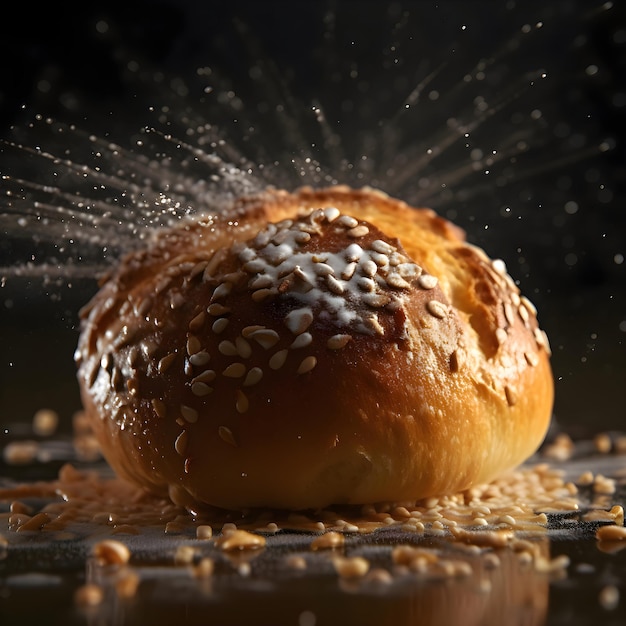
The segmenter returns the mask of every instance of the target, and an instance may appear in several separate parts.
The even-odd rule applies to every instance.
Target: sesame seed
[[[154,292],[156,295],[160,295],[168,286],[170,282],[170,278],[168,277],[163,277],[162,279],[158,281],[154,288]],[[111,302],[111,307],[113,304],[113,302]]]
[[[304,232],[299,232],[294,235],[294,240],[299,244],[304,244],[310,241],[311,237],[310,233]]]
[[[156,414],[160,418],[165,418],[167,414],[167,408],[165,404],[162,400],[154,398],[151,401],[152,406]]]
[[[99,542],[94,545],[92,551],[96,559],[101,563],[107,565],[120,565],[128,563],[131,555],[130,551],[126,545],[116,540],[107,539]]]
[[[222,276],[222,281],[226,283],[231,283],[234,285],[241,282],[246,279],[246,273],[241,271],[240,269],[235,272],[227,272],[229,273]]]
[[[301,308],[290,311],[286,316],[284,322],[288,329],[294,334],[300,334],[306,330],[309,327],[313,320],[313,314],[310,308]]]
[[[267,288],[263,288],[253,292],[251,297],[254,302],[260,302],[264,300],[268,297],[277,293],[272,289]]]
[[[211,298],[211,302],[226,296],[231,292],[232,288],[232,283],[227,282],[223,282],[217,286],[213,292]]]
[[[352,339],[352,336],[347,334],[336,334],[329,338],[327,342],[327,348],[332,350],[336,350],[341,349],[346,346],[348,342]]]
[[[260,274],[262,275],[257,276],[249,281],[248,287],[253,290],[270,287],[273,283],[271,276],[264,274]]]
[[[402,301],[396,296],[391,294],[390,301],[385,307],[387,311],[394,312],[400,310],[402,307]]]
[[[288,224],[280,224],[279,227],[281,228],[273,238],[272,241],[276,246],[283,244],[289,237],[291,233],[288,230],[293,223]]]
[[[410,284],[403,278],[399,274],[391,273],[386,276],[386,281],[389,286],[399,289],[410,289]]]
[[[371,292],[375,290],[376,286],[375,282],[370,278],[362,277],[357,280],[357,284],[359,288],[363,291],[367,292]]]
[[[366,236],[369,232],[369,228],[365,225],[359,225],[347,231],[347,236],[354,238],[360,238]]]
[[[544,348],[549,355],[551,355],[551,350],[548,338],[546,332],[538,328],[536,334],[535,332],[535,337],[538,345]]]
[[[436,300],[431,300],[426,303],[426,308],[430,314],[437,318],[441,319],[445,318],[448,312],[447,306],[441,302]]]
[[[258,330],[264,329],[266,327],[259,325],[250,325],[252,326],[247,326],[242,329],[241,334],[244,338],[248,338],[251,334]]]
[[[238,412],[243,414],[248,411],[249,406],[249,402],[247,397],[241,390],[237,390],[236,403],[235,405]]]
[[[191,386],[191,390],[193,394],[199,397],[203,397],[213,392],[213,388],[201,381],[196,381],[198,382],[193,382]]]
[[[297,336],[290,346],[291,349],[299,349],[307,346],[311,344],[313,340],[312,335],[308,331]]]
[[[316,357],[312,356],[306,356],[302,361],[299,366],[297,370],[297,374],[301,375],[309,372],[314,369],[317,363]]]
[[[358,226],[358,221],[354,217],[346,215],[341,215],[336,221],[336,223],[347,228],[352,229]]]
[[[198,375],[191,381],[192,385],[197,382],[201,382],[206,383],[210,382],[214,380],[216,376],[215,370],[206,370]]]
[[[310,547],[312,551],[340,548],[344,546],[345,542],[345,536],[342,534],[334,531],[330,531],[319,536],[312,540]]]
[[[226,356],[234,356],[238,355],[238,350],[234,343],[228,340],[223,340],[218,345],[218,349],[220,353]]]
[[[316,263],[313,267],[315,274],[319,276],[326,276],[334,274],[334,269],[329,265],[325,263],[321,262],[320,263]]]
[[[364,252],[362,248],[358,244],[354,243],[348,246],[345,250],[344,254],[346,261],[351,262],[355,262],[359,260]]]
[[[383,293],[368,293],[363,296],[363,301],[368,305],[377,308],[382,307],[389,303],[391,299],[387,294]]]
[[[611,525],[601,526],[596,530],[596,538],[601,541],[613,542],[622,541],[626,541],[626,527],[612,524]]]
[[[501,345],[507,341],[508,335],[507,331],[503,328],[497,328],[495,332],[498,345]]]
[[[258,367],[252,367],[248,372],[244,381],[243,385],[247,387],[248,386],[252,386],[258,383],[262,379],[263,375],[263,371]]]
[[[245,375],[246,371],[245,365],[241,363],[236,362],[229,365],[222,373],[225,376],[231,378],[239,378]]]
[[[355,579],[364,577],[370,569],[370,562],[363,557],[357,556],[353,557],[338,557],[333,560],[334,567],[337,573],[341,578],[348,579]]]
[[[94,583],[87,583],[77,588],[74,594],[74,602],[77,606],[84,607],[95,607],[101,604],[104,599],[104,591],[101,586]]]
[[[300,223],[298,226],[299,231],[304,232],[305,232],[312,235],[315,234],[319,234],[319,229],[316,225],[312,224]]]
[[[154,304],[154,301],[152,297],[147,297],[142,299],[138,307],[136,312],[139,317],[145,317],[152,308]]]
[[[255,259],[257,255],[255,250],[249,247],[245,247],[238,252],[238,258],[242,263],[246,263]]]
[[[173,311],[179,308],[184,304],[186,300],[183,294],[179,292],[175,292],[170,294],[170,307]]]
[[[252,349],[249,343],[243,337],[239,336],[235,340],[235,344],[237,351],[238,355],[242,358],[246,359],[250,357],[252,352]]]
[[[324,210],[324,215],[328,222],[331,223],[337,219],[341,214],[339,210],[335,207],[329,207],[325,209]]]
[[[176,357],[176,353],[170,353],[159,360],[157,368],[160,374],[164,374],[169,368],[172,364]]]
[[[366,259],[368,260],[363,261],[360,266],[361,272],[364,276],[369,277],[373,277],[377,273],[378,269],[378,265],[372,260]]]
[[[530,315],[528,311],[525,307],[520,305],[518,308],[518,313],[520,317],[526,326],[528,324],[530,317]]]
[[[370,252],[370,256],[372,260],[377,266],[382,267],[388,266],[390,263],[390,257],[385,254],[380,253],[376,252]]]
[[[269,223],[265,229],[257,234],[253,242],[253,245],[258,248],[262,248],[266,246],[270,243],[272,237],[276,234],[277,230],[276,224]]]
[[[202,350],[202,351],[196,353],[189,357],[189,361],[192,365],[196,366],[200,366],[205,365],[210,361],[210,355],[206,351]]]
[[[510,386],[506,385],[505,384],[504,391],[505,395],[508,405],[511,406],[515,405],[517,401],[517,396],[515,392]]]
[[[350,280],[354,274],[356,270],[357,266],[356,262],[349,262],[342,271],[341,274],[341,278],[345,280]]]
[[[507,271],[505,262],[501,259],[494,259],[492,262],[492,267],[499,275],[504,276],[507,274]]]
[[[539,358],[537,354],[533,352],[524,352],[524,355],[525,359],[529,365],[533,367],[537,366],[539,362]]]
[[[286,360],[288,352],[286,349],[284,349],[277,352],[270,358],[269,363],[269,367],[274,370],[280,369],[284,364]]]
[[[273,247],[268,247],[264,249],[264,252],[269,261],[272,265],[276,266],[287,259],[292,256],[294,252],[293,248],[289,245],[285,244],[281,244]]]
[[[140,356],[140,352],[138,346],[131,346],[128,351],[127,358],[129,365],[133,368],[135,368],[139,360]]]
[[[202,540],[211,539],[213,535],[213,530],[211,525],[206,524],[202,524],[196,527],[196,538]]]
[[[199,339],[194,335],[188,335],[186,345],[187,354],[192,355],[200,351],[202,346]]]
[[[221,262],[223,261],[227,254],[227,250],[225,248],[221,248],[216,251],[208,262],[206,267],[204,271],[202,280],[206,282],[208,280],[212,278],[213,274]]]
[[[230,313],[230,308],[227,307],[219,303],[213,303],[208,306],[207,311],[210,315],[217,317]]]
[[[128,380],[127,379],[126,385],[127,389],[130,394],[134,396],[138,394],[139,390],[139,383],[137,379],[133,377]]]
[[[311,283],[311,279],[309,277],[301,268],[301,267],[296,265],[294,269],[293,270],[293,275],[301,281],[305,283]]]
[[[187,431],[182,431],[178,436],[175,441],[174,447],[177,453],[181,456],[185,456],[187,445],[188,440],[188,436]]]
[[[521,296],[521,305],[527,309],[529,313],[530,313],[534,316],[538,315],[537,314],[537,310],[534,304],[525,296]]]
[[[344,288],[342,284],[333,276],[329,275],[326,279],[327,286],[331,292],[340,295],[344,293]]]
[[[201,329],[205,321],[206,317],[206,312],[202,311],[196,315],[189,323],[189,330],[195,332]]]
[[[197,263],[196,263],[189,273],[189,278],[190,280],[203,273],[206,268],[208,264],[208,261],[201,261]]]
[[[252,339],[264,348],[268,349],[274,346],[279,340],[279,336],[277,332],[271,329],[267,329],[262,327],[257,328],[259,329],[253,331],[247,336]]]
[[[227,326],[228,326],[229,322],[228,318],[217,318],[212,325],[212,330],[215,334],[219,334],[223,332]]]
[[[190,423],[195,423],[198,419],[198,411],[186,405],[181,405],[180,410],[181,414],[186,421]]]
[[[254,274],[259,273],[264,271],[266,265],[264,261],[259,259],[255,259],[244,263],[243,268],[247,273]]]
[[[394,252],[394,248],[389,244],[382,240],[378,239],[371,242],[370,248],[376,252],[389,255]]]
[[[225,442],[229,444],[234,447],[237,447],[237,443],[233,433],[228,427],[224,426],[218,426],[218,434],[221,439]]]
[[[375,333],[379,335],[384,335],[384,329],[380,323],[376,315],[372,315],[364,320],[365,326],[369,329]]]
[[[123,383],[123,375],[119,368],[114,367],[111,373],[111,385],[113,389],[118,389]]]
[[[507,322],[511,327],[515,322],[515,317],[513,308],[510,302],[504,302],[503,305],[504,315]]]
[[[434,288],[438,285],[438,280],[435,276],[427,274],[421,274],[418,279],[419,286],[423,289],[429,290]]]
[[[618,587],[614,585],[606,585],[601,590],[598,596],[598,602],[603,609],[607,611],[614,611],[620,605],[620,591]]]

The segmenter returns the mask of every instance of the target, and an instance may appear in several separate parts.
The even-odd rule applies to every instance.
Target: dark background
[[[271,180],[292,188],[301,181],[290,167],[290,159],[307,149],[339,183],[373,184],[414,204],[427,204],[467,228],[469,239],[506,261],[511,273],[538,308],[540,320],[551,340],[557,393],[554,422],[576,436],[622,426],[626,413],[626,153],[624,134],[626,111],[626,22],[621,2],[609,9],[601,2],[474,2],[161,2],[53,4],[42,7],[19,5],[13,18],[0,21],[0,136],[39,146],[39,129],[28,129],[34,113],[41,113],[129,145],[139,129],[152,119],[149,106],[189,107],[209,122],[216,122],[249,159],[257,162],[262,151],[278,162]],[[78,309],[95,289],[93,280],[68,280],[50,284],[37,278],[16,278],[10,273],[0,293],[0,425],[29,417],[41,406],[58,409],[66,421],[79,405],[72,361]],[[408,165],[450,135],[450,117],[471,125],[482,100],[507,103],[470,133],[469,148],[461,141],[403,181],[396,174],[403,155]],[[250,142],[232,110],[217,106],[214,96],[205,94],[195,68],[210,65],[215,84],[237,92],[247,117],[259,130]],[[25,261],[36,247],[40,258],[54,249],[54,241],[36,243],[15,237],[6,220],[0,239],[0,267]],[[504,151],[517,132],[528,139],[528,149],[453,180],[444,177],[471,163],[471,149]],[[52,170],[6,145],[0,148],[0,173],[46,180]],[[309,110],[319,101],[352,169],[341,167],[336,148],[322,145],[323,133]],[[273,113],[277,103],[291,110],[301,138],[287,134]],[[427,82],[421,98],[405,111],[406,98],[423,80]],[[72,159],[84,158],[90,150],[69,138]],[[378,167],[392,152],[397,167],[394,173]],[[186,80],[185,95],[170,77]],[[261,79],[250,68],[264,67]],[[134,71],[135,60],[146,73]]]

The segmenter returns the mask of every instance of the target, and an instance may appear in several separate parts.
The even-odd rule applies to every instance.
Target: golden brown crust
[[[275,191],[237,203],[230,215],[199,220],[160,234],[148,249],[126,257],[83,313],[83,327],[77,352],[82,396],[107,459],[118,473],[154,491],[168,492],[175,501],[191,506],[313,508],[332,504],[414,500],[466,488],[522,463],[541,443],[549,422],[554,395],[547,344],[530,303],[522,297],[500,262],[492,262],[481,250],[465,243],[463,231],[426,209],[414,209],[377,191],[336,187],[322,190],[303,189],[291,194]]]

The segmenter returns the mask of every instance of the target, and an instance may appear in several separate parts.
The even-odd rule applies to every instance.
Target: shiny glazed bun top
[[[479,249],[466,243],[461,230],[426,209],[415,209],[375,191],[336,187],[323,190],[303,189],[294,193],[272,192],[236,203],[229,215],[204,218],[158,234],[146,249],[126,256],[83,312],[77,357],[82,398],[108,462],[122,476],[185,506],[315,508],[335,504],[410,501],[460,490],[488,480],[526,460],[542,442],[552,413],[553,387],[546,336],[538,327],[534,307],[521,295],[500,261],[492,261]]]

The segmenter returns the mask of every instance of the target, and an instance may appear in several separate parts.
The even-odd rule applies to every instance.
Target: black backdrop
[[[517,159],[526,174],[503,185],[486,186],[475,174],[459,181],[453,192],[421,194],[418,183],[394,187],[393,181],[375,180],[381,187],[410,201],[425,201],[466,228],[470,239],[507,261],[508,268],[540,310],[540,320],[551,338],[557,382],[556,423],[577,434],[596,429],[620,427],[626,415],[626,151],[624,137],[626,110],[626,23],[621,5],[592,1],[528,2],[179,2],[163,0],[157,2],[65,3],[43,6],[19,5],[11,18],[0,20],[0,135],[9,139],[26,126],[34,110],[122,140],[144,124],[147,107],[159,101],[159,87],[128,80],[128,60],[194,81],[196,67],[212,66],[247,104],[257,100],[258,83],[249,79],[256,54],[272,62],[302,112],[321,100],[332,128],[341,135],[347,154],[360,155],[363,135],[399,109],[414,85],[436,72],[423,97],[430,128],[413,123],[400,143],[405,150],[452,117],[474,110],[481,93],[492,99],[530,71],[545,67],[548,77],[476,130],[478,147],[484,149],[504,143],[515,115],[527,119],[540,109],[542,125],[532,136],[538,147]],[[0,293],[0,423],[29,416],[40,406],[52,406],[67,416],[78,404],[72,360],[77,310],[93,289],[93,283],[52,287],[38,280],[10,279]],[[464,76],[493,55],[497,56],[479,90],[462,90]],[[24,250],[5,232],[0,240],[1,266],[17,261]],[[14,173],[19,167],[5,146],[0,153],[0,173]],[[262,135],[266,152],[272,153],[272,138],[284,149],[282,139],[271,132]],[[422,176],[436,178],[446,160],[432,162]],[[193,88],[185,100],[202,104],[202,92]],[[526,24],[533,33],[520,38]],[[464,185],[477,192],[464,195]]]

